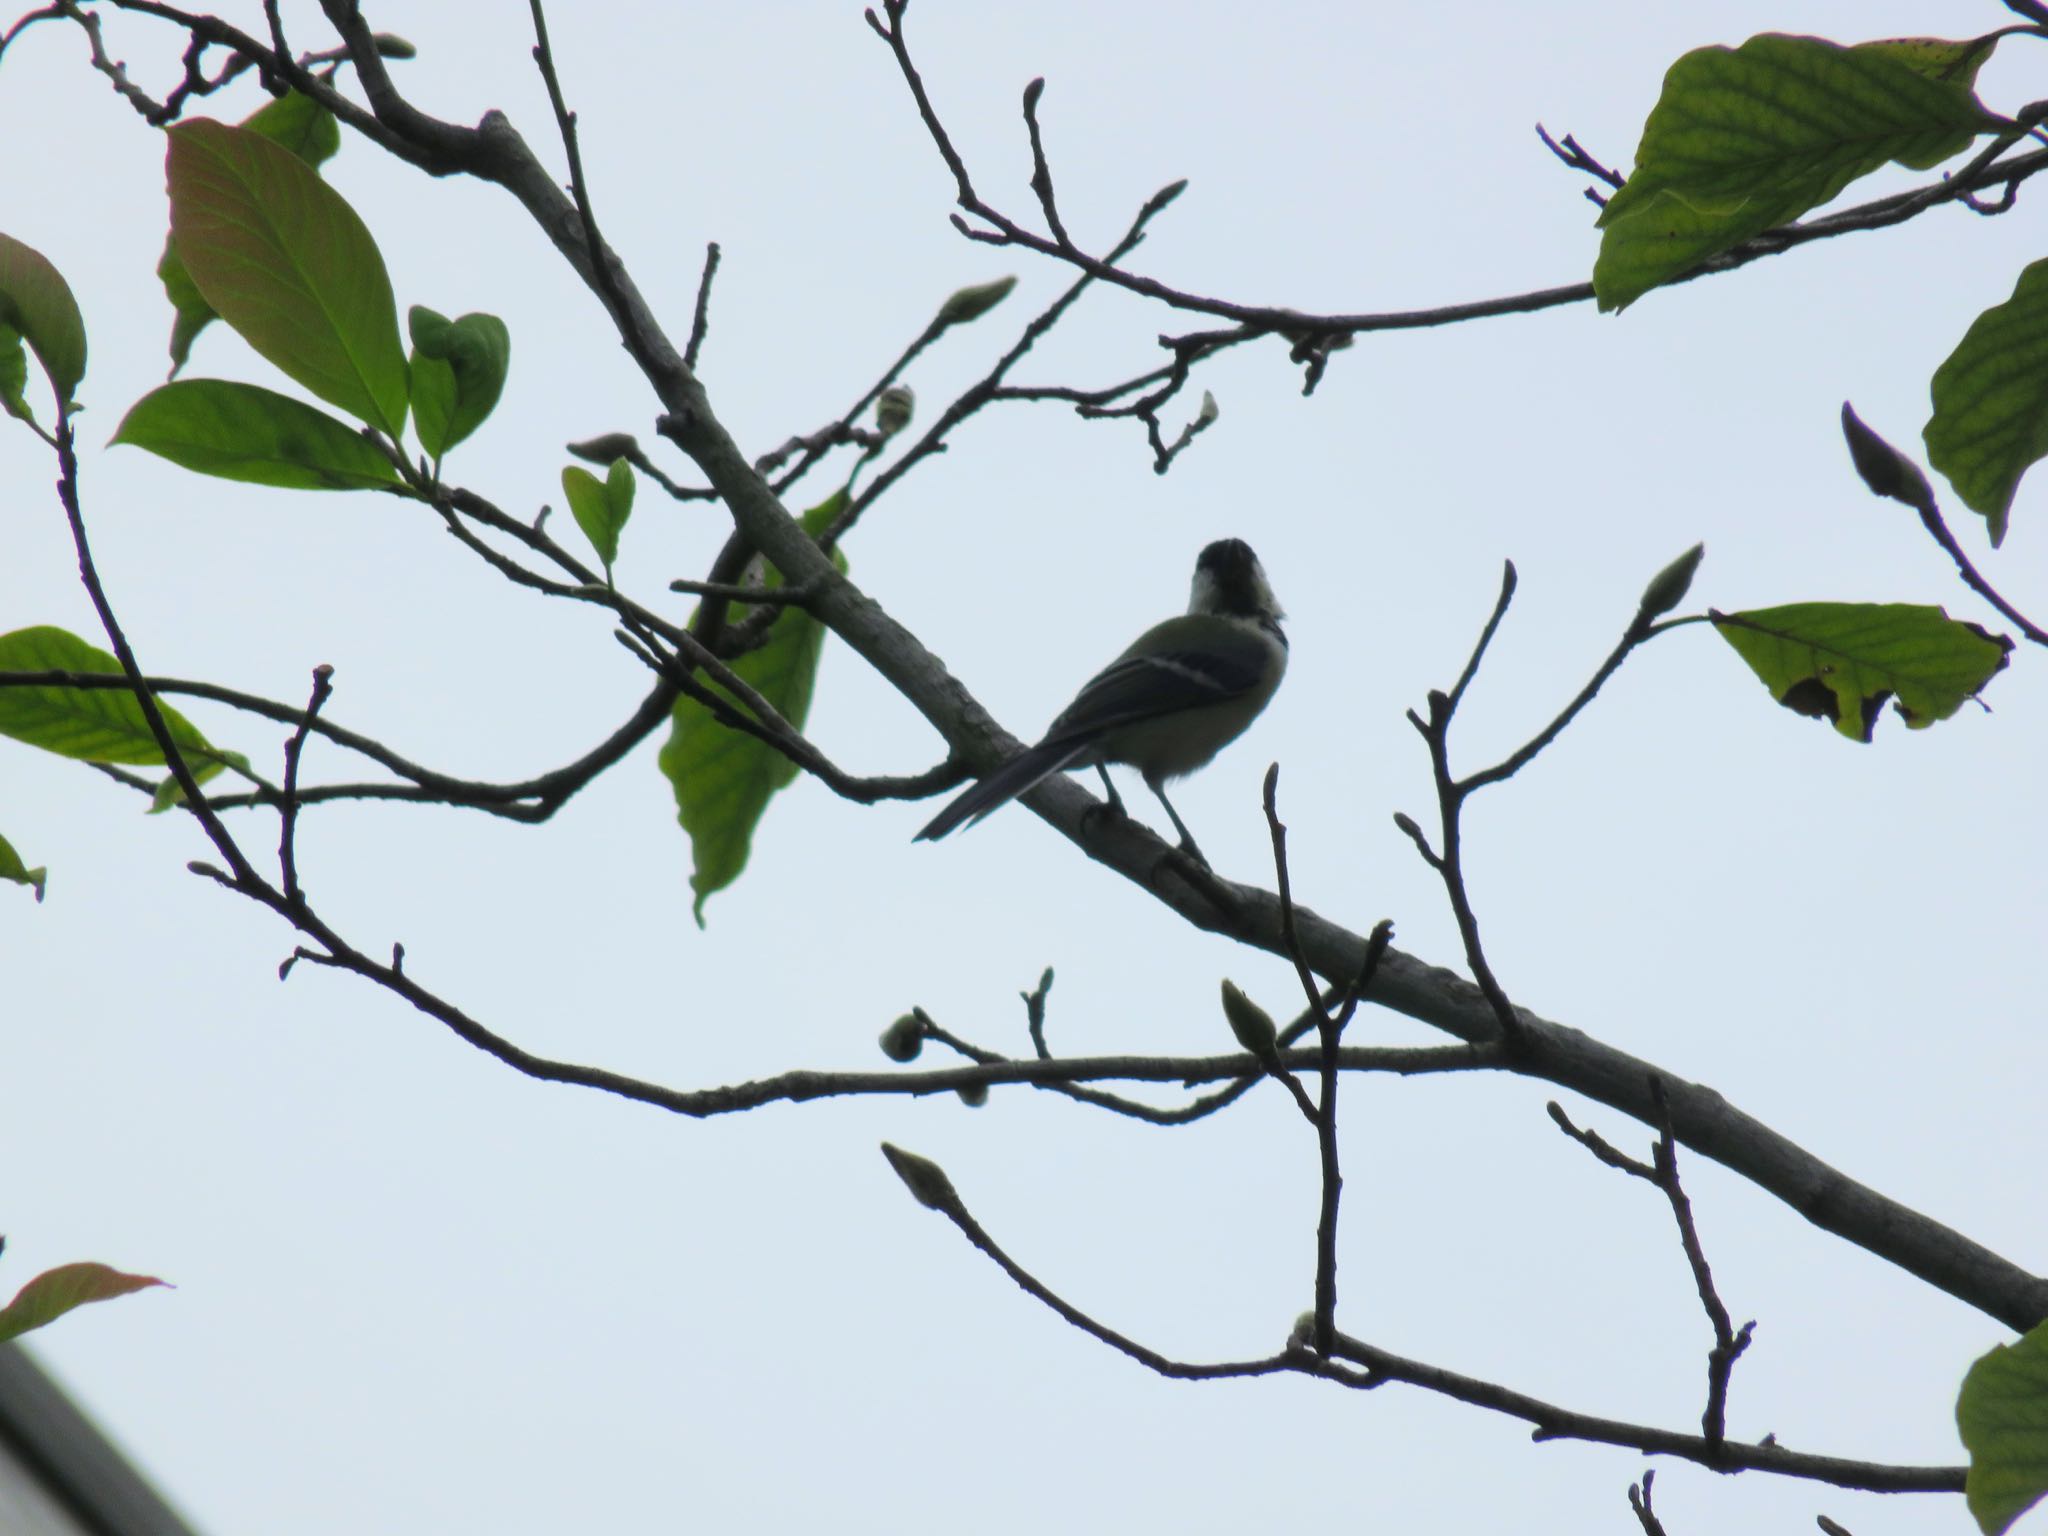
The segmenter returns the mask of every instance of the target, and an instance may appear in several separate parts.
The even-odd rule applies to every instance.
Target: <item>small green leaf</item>
[[[1965,1488],[1967,1505],[1984,1536],[1998,1536],[2048,1492],[2048,1323],[2043,1323],[2012,1344],[1996,1346],[1972,1365],[1964,1380],[1956,1406],[1957,1427],[1970,1456]]]
[[[2048,258],[2028,265],[2021,273],[2010,299],[1981,313],[1931,379],[1933,413],[1922,432],[1932,465],[1947,477],[1965,503],[1986,518],[1993,546],[2002,542],[2017,484],[2030,466],[2048,454]]]
[[[254,385],[216,379],[179,380],[153,390],[131,407],[110,442],[141,447],[184,467],[219,477],[286,488],[343,490],[398,486],[402,483],[395,467],[381,450],[343,422],[300,401]]]
[[[199,118],[169,129],[168,175],[172,237],[190,278],[206,302],[268,360],[320,398],[396,438],[405,422],[408,386],[389,277],[374,241],[356,212],[307,163],[258,132]]]
[[[560,478],[574,518],[598,554],[608,576],[618,555],[619,537],[631,513],[636,485],[631,466],[623,459],[613,460],[603,481],[576,465],[563,468]]]
[[[0,1342],[11,1340],[48,1323],[79,1306],[128,1294],[145,1288],[164,1286],[168,1283],[151,1276],[127,1274],[93,1261],[59,1265],[31,1279],[5,1308],[0,1308]]]
[[[231,768],[247,778],[251,778],[251,763],[246,755],[237,751],[222,750],[204,759],[188,754],[187,762],[197,783],[204,785]],[[154,789],[148,814],[160,814],[186,802],[186,795],[175,775],[167,775]]]
[[[1868,743],[1886,699],[1896,695],[1898,712],[1916,730],[1950,716],[2006,666],[2012,640],[1950,617],[1939,607],[1898,604],[1805,603],[1730,614],[1709,612],[1717,629],[1783,705],[1801,714],[1829,719],[1844,737]]]
[[[60,404],[68,405],[85,372],[87,345],[82,317],[73,294],[61,274],[39,252],[12,238],[0,233],[0,321],[27,343],[46,373]]]
[[[159,765],[166,761],[133,693],[125,688],[79,689],[55,684],[0,688],[0,734],[61,755],[94,762]],[[0,635],[0,671],[44,672],[51,671],[119,676],[122,669],[117,659],[64,630],[49,626],[38,626]],[[195,726],[159,699],[158,705],[173,740],[195,767],[220,756]]]
[[[40,903],[44,899],[47,877],[47,867],[28,868],[16,851],[4,836],[0,836],[0,879],[27,886],[33,889],[36,901]]]
[[[201,295],[178,255],[174,241],[168,235],[157,269],[157,275],[174,310],[174,318],[169,348],[172,365],[170,376],[174,378],[189,359],[191,348],[200,332],[216,318],[214,311]]]
[[[243,120],[241,127],[258,132],[316,168],[339,150],[339,127],[331,113],[303,93],[289,92]],[[175,311],[169,350],[172,361],[171,378],[187,363],[196,336],[216,317],[213,308],[202,297],[178,255],[174,239],[168,235],[156,272]]]
[[[1644,130],[1634,173],[1607,203],[1598,222],[1604,233],[1593,279],[1601,310],[1619,309],[1711,257],[1832,199],[1850,182],[1892,161],[1924,170],[1963,150],[1976,135],[2007,126],[1976,99],[1966,78],[1938,78],[1901,57],[1897,44],[1845,47],[1817,38],[1763,34],[1734,49],[1715,47],[1691,51],[1673,64]]]
[[[692,841],[694,914],[701,928],[707,898],[733,883],[747,866],[753,836],[771,797],[795,778],[797,769],[786,757],[753,737],[720,723],[708,708],[686,697],[674,704],[671,733],[659,756],[659,767],[676,794],[680,823]],[[808,715],[825,635],[824,626],[806,611],[789,606],[771,624],[764,645],[730,663],[733,670],[800,731]],[[802,526],[815,537],[829,527],[846,506],[844,489],[801,516]],[[781,574],[766,566],[760,573],[766,587],[781,586]],[[731,621],[736,624],[752,611],[751,605],[734,604]],[[844,571],[845,557],[835,549],[834,562]]]
[[[414,349],[410,362],[415,435],[428,455],[436,460],[472,433],[490,415],[501,394],[509,367],[509,332],[501,318],[483,313],[467,313],[452,322],[422,306],[414,306],[407,317]]]
[[[294,154],[309,166],[317,168],[337,153],[341,143],[339,127],[331,112],[310,97],[295,91],[287,91],[283,96],[274,98],[241,122],[240,127],[259,133]]]

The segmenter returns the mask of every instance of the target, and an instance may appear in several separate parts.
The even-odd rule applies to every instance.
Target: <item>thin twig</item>
[[[1628,1490],[1628,1502],[1640,1525],[1645,1536],[1667,1536],[1665,1528],[1653,1511],[1653,1485],[1655,1473],[1653,1469],[1646,1469],[1640,1484],[1631,1484]]]
[[[698,286],[691,329],[684,352],[684,367],[693,373],[697,372],[700,351],[708,329],[708,309],[711,289],[721,258],[721,249],[717,241],[707,242],[705,259]]]
[[[885,1144],[883,1150],[894,1171],[920,1203],[942,1215],[1019,1286],[1074,1327],[1163,1376],[1187,1381],[1300,1372],[1361,1390],[1397,1381],[1531,1423],[1539,1440],[1568,1439],[1633,1447],[1646,1453],[1668,1455],[1722,1470],[1751,1469],[1876,1491],[1957,1492],[1963,1487],[1964,1468],[1897,1466],[1798,1453],[1777,1445],[1728,1445],[1715,1452],[1697,1437],[1564,1409],[1497,1384],[1408,1359],[1339,1333],[1332,1344],[1335,1357],[1363,1367],[1363,1375],[1334,1369],[1332,1361],[1295,1344],[1274,1358],[1208,1364],[1175,1360],[1102,1323],[1069,1302],[1010,1257],[970,1213],[945,1171],[928,1159]]]
[[[1044,970],[1035,989],[1020,994],[1027,1013],[1027,1031],[1037,1058],[1041,1060],[1051,1060],[1051,1054],[1045,1036],[1045,1016],[1047,999],[1054,979],[1054,969],[1048,965]]]
[[[1715,1339],[1708,1357],[1708,1392],[1701,1422],[1706,1443],[1717,1447],[1725,1443],[1727,1399],[1735,1361],[1748,1349],[1756,1326],[1752,1320],[1737,1330],[1717,1290],[1677,1168],[1675,1135],[1670,1124],[1668,1097],[1660,1079],[1652,1077],[1649,1091],[1662,1119],[1649,1164],[1626,1155],[1592,1130],[1578,1128],[1555,1100],[1546,1105],[1549,1116],[1563,1133],[1584,1147],[1602,1163],[1653,1185],[1665,1195],[1678,1228],[1682,1249]]]
[[[314,668],[311,692],[301,718],[285,747],[280,813],[279,861],[284,893],[288,901],[297,902],[304,900],[297,869],[296,832],[300,803],[298,782],[302,755],[312,724],[332,691],[333,668],[324,663]]]

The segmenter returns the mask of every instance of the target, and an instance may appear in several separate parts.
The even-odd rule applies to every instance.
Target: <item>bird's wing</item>
[[[1150,634],[1090,681],[1048,729],[1043,740],[1048,744],[1093,736],[1110,729],[1235,699],[1259,687],[1266,676],[1256,644],[1187,646],[1145,655]]]

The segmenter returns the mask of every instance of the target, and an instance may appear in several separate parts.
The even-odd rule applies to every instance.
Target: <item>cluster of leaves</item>
[[[1976,76],[2003,38],[2041,30],[2018,26],[1972,39],[1895,39],[1845,46],[1817,38],[1764,34],[1735,48],[1711,47],[1687,53],[1672,66],[1642,135],[1633,172],[1607,202],[1598,221],[1603,235],[1592,278],[1600,308],[1613,311],[1697,272],[1728,252],[1825,204],[1854,181],[1890,164],[1929,170],[1988,138],[1983,163],[2021,141],[2043,114],[2036,108],[2011,118],[1987,108],[1975,93]],[[2023,269],[2010,299],[1980,315],[1932,377],[1932,415],[1922,430],[1930,461],[1986,521],[1993,546],[2003,541],[2016,488],[2027,469],[2048,454],[2048,259]]]
[[[112,438],[201,473],[291,490],[372,490],[430,500],[439,488],[443,458],[481,426],[499,401],[509,369],[510,333],[498,316],[474,312],[452,320],[420,305],[409,310],[410,355],[401,347],[387,266],[363,219],[318,173],[340,144],[332,114],[294,92],[274,100],[238,125],[193,119],[167,131],[170,229],[158,272],[174,311],[170,345],[173,379],[132,405]],[[795,776],[784,755],[721,724],[703,703],[679,697],[662,763],[693,846],[696,905],[737,878],[769,798]],[[24,341],[43,363],[63,413],[84,374],[85,330],[75,301],[57,270],[30,248],[0,235],[0,400],[26,420]],[[0,689],[0,734],[91,762],[161,765],[163,758],[133,697],[117,690],[70,688],[60,677],[47,686]],[[793,606],[778,613],[755,648],[734,661],[734,670],[796,727],[805,721],[825,631]],[[602,479],[577,465],[563,468],[560,485],[570,510],[610,580],[637,490],[632,464],[614,457]],[[352,421],[260,384],[217,378],[178,379],[196,336],[218,317],[283,374]],[[120,670],[114,657],[59,629],[39,627],[0,637],[0,670],[108,676]],[[248,760],[212,746],[188,720],[166,709],[179,747],[202,782]],[[0,844],[0,876],[43,890],[46,876]],[[819,534],[845,509],[843,491],[809,515],[805,526]],[[414,468],[399,448],[408,420],[425,462]],[[781,577],[757,561],[746,579],[772,587]],[[168,780],[156,808],[177,801]]]
[[[173,310],[171,379],[130,408],[113,437],[196,472],[291,490],[373,490],[439,504],[444,458],[490,418],[509,376],[510,332],[496,316],[409,309],[405,347],[386,265],[364,221],[319,175],[341,141],[334,118],[306,96],[284,94],[236,126],[198,118],[167,130],[170,230],[158,271]],[[1775,34],[1688,54],[1670,69],[1629,177],[1604,207],[1594,285],[1602,309],[1621,309],[1831,200],[1852,182],[1891,163],[1927,170],[1989,138],[1991,156],[2013,146],[2034,124],[1989,110],[1974,93],[1982,63],[2012,30],[1965,41],[1914,39],[1850,45]],[[1867,743],[1887,699],[1915,729],[1951,716],[2005,665],[2012,642],[1932,608],[1880,603],[1806,603],[1705,616],[1783,704]],[[2048,451],[2048,260],[2023,271],[2011,299],[1980,316],[1933,378],[1928,457],[2001,541],[2020,477]],[[61,630],[39,625],[0,636],[0,671],[37,673],[47,680],[0,689],[0,734],[89,762],[163,765],[164,751],[131,690],[71,682],[119,674],[117,658]],[[792,761],[689,697],[678,697],[661,761],[693,848],[695,909],[739,876],[766,804],[797,775]],[[1957,1411],[1972,1458],[1969,1504],[1986,1531],[2001,1531],[2048,1488],[2048,1324],[1977,1363]],[[84,321],[62,276],[33,249],[0,235],[0,408],[32,425],[26,356],[37,357],[65,422],[86,368]],[[797,603],[781,608],[731,670],[800,730],[812,699],[825,628]],[[562,470],[561,492],[611,585],[637,488],[631,461],[613,457],[601,477],[575,465]],[[76,1264],[37,1278],[0,1315],[0,1339],[90,1300],[161,1282]],[[217,317],[327,410],[257,383],[180,377],[197,336]],[[255,781],[245,757],[214,746],[185,717],[159,706],[173,744],[201,781],[232,769]],[[1697,550],[1651,584],[1638,621],[1644,630],[1684,598]],[[1008,279],[957,294],[939,320],[971,320],[1009,292]],[[0,839],[0,878],[43,892],[45,877]],[[852,481],[802,518],[817,537],[846,513]],[[1240,1008],[1230,1016],[1241,1043],[1264,1053],[1274,1026]],[[908,419],[908,395],[884,400],[883,437]],[[769,594],[782,578],[758,560],[742,580]],[[734,628],[760,606],[735,604]],[[409,425],[420,462],[401,447]],[[168,782],[154,805],[176,803]]]
[[[2004,36],[2042,32],[2027,25],[1968,40],[1896,39],[1846,46],[1816,38],[1766,34],[1739,46],[1696,49],[1673,64],[1642,136],[1633,172],[1604,205],[1593,287],[1602,310],[1617,310],[1830,201],[1852,182],[1889,164],[1928,170],[1990,138],[1983,165],[2025,137],[2042,115],[2037,107],[2011,119],[1987,108],[1974,92],[1978,72]],[[1903,605],[1806,603],[1740,614],[1711,614],[1718,630],[1788,709],[1829,719],[1843,735],[1866,742],[1887,697],[1914,728],[1948,716],[2004,666],[2013,642],[1931,608]],[[1929,460],[1967,505],[1984,517],[1992,546],[2003,541],[2019,480],[2048,452],[2048,259],[2023,269],[2010,299],[1979,316],[1931,378],[1932,413],[1923,430]],[[1982,1530],[1996,1536],[2048,1492],[2048,1323],[1977,1361],[1958,1396],[1957,1421],[1971,1457],[1966,1499]],[[1937,516],[1924,475],[1845,409],[1844,424],[1858,468],[1873,490]]]

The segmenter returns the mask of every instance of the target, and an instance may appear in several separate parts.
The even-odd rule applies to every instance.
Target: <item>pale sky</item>
[[[183,870],[203,838],[78,765],[0,741],[0,834],[52,874],[46,903],[0,887],[2,1294],[52,1263],[97,1258],[177,1285],[68,1316],[35,1341],[41,1357],[206,1533],[674,1531],[1636,1530],[1624,1490],[1650,1464],[1671,1530],[1802,1530],[1825,1513],[1862,1536],[1969,1529],[1959,1499],[1858,1495],[1566,1444],[1404,1387],[1165,1382],[1066,1326],[907,1196],[876,1150],[885,1138],[938,1160],[996,1240],[1076,1306],[1163,1351],[1198,1361],[1271,1353],[1311,1299],[1315,1140],[1272,1084],[1211,1121],[1166,1132],[1018,1088],[973,1111],[950,1096],[780,1106],[703,1123],[516,1075],[366,983],[304,968],[280,986],[288,929]],[[2001,629],[1903,508],[1866,494],[1836,428],[1841,401],[1917,452],[1929,373],[2041,248],[2041,195],[1995,220],[1953,208],[1651,296],[1617,319],[1586,306],[1444,330],[1362,336],[1307,401],[1279,343],[1243,347],[1202,369],[1221,420],[1160,478],[1137,427],[1030,404],[987,410],[873,509],[849,547],[852,575],[1027,738],[1141,627],[1180,608],[1198,548],[1229,534],[1256,547],[1290,616],[1291,675],[1252,733],[1174,797],[1221,874],[1271,884],[1258,780],[1278,760],[1299,898],[1354,929],[1390,916],[1404,950],[1463,969],[1447,903],[1390,816],[1434,820],[1427,757],[1402,712],[1455,679],[1511,557],[1522,589],[1453,738],[1467,769],[1511,751],[1580,687],[1665,561],[1706,541],[1688,612],[1815,599],[1927,602]],[[1516,1001],[1717,1090],[1835,1166],[2035,1270],[2043,1269],[2040,951],[2048,686],[2025,648],[1976,707],[1925,733],[1886,719],[1867,748],[1779,709],[1721,641],[1699,626],[1641,652],[1552,751],[1468,813],[1470,877],[1495,969]],[[688,854],[650,743],[543,826],[376,803],[309,810],[299,837],[306,888],[331,922],[524,1047],[692,1088],[802,1067],[879,1069],[875,1035],[912,1003],[989,1049],[1029,1053],[1018,992],[1054,966],[1048,1035],[1060,1054],[1227,1051],[1219,977],[1288,1014],[1299,994],[1284,962],[1196,934],[1018,807],[938,846],[910,842],[930,806],[855,807],[804,781],[771,806],[746,875],[691,922]],[[1320,310],[1415,308],[1583,280],[1597,250],[1592,208],[1530,130],[1538,120],[1625,168],[1665,68],[1685,49],[1774,29],[1860,39],[2005,24],[1999,4],[1101,6],[917,0],[910,35],[934,99],[991,202],[1035,223],[1018,92],[1033,75],[1068,228],[1102,250],[1157,187],[1191,179],[1130,264],[1193,291]],[[0,186],[1,226],[58,264],[87,316],[83,498],[102,573],[146,667],[298,701],[315,663],[336,668],[329,717],[451,773],[510,780],[572,760],[627,715],[648,684],[601,614],[510,588],[409,502],[206,481],[105,438],[164,371],[162,145],[52,24],[0,64]],[[708,239],[724,246],[702,370],[715,410],[753,454],[833,419],[961,285],[1016,273],[1016,294],[913,368],[922,425],[985,369],[1070,274],[950,229],[951,184],[858,4],[558,6],[551,20],[603,227],[679,341]],[[1374,1343],[1598,1414],[1696,1429],[1709,1336],[1663,1202],[1558,1135],[1537,1081],[1460,1076],[1347,1082],[1340,1327]],[[1681,1161],[1723,1297],[1758,1335],[1735,1373],[1730,1435],[1870,1460],[1958,1463],[1953,1394],[1969,1361],[2009,1334],[1700,1158]],[[521,515],[559,501],[563,442],[651,425],[656,406],[587,293],[505,193],[419,174],[353,139],[325,171],[377,234],[401,304],[501,314],[513,336],[505,399],[447,473]],[[424,110],[466,123],[496,106],[559,168],[523,4],[364,4],[421,50],[396,78]],[[0,630],[57,623],[98,642],[40,443],[0,421]],[[856,772],[914,773],[943,755],[934,732],[836,641],[827,647],[809,734]],[[1155,338],[1209,322],[1096,293],[1018,370],[1019,381],[1098,386],[1157,366]],[[726,524],[643,485],[618,576],[644,602],[706,567]],[[2020,606],[2040,609],[2047,492],[2024,484],[2002,550],[1938,482],[1959,537]],[[110,50],[160,95],[177,73],[174,33],[109,15]],[[276,774],[284,730],[194,702],[190,716]],[[289,386],[221,325],[187,372]],[[2014,41],[1979,82],[1998,109],[2040,94]],[[1566,1096],[1572,1115],[1640,1155],[1647,1129]],[[1354,1044],[1438,1038],[1367,1008]],[[314,746],[307,781],[360,776],[338,749]],[[295,45],[333,41],[307,6],[286,12]],[[275,847],[274,817],[241,815],[252,853]],[[216,109],[232,121],[260,102],[245,80]]]

